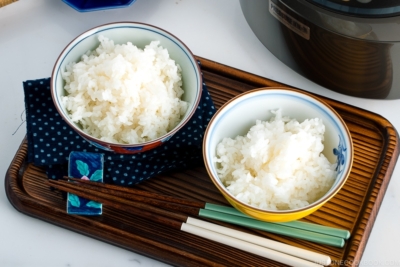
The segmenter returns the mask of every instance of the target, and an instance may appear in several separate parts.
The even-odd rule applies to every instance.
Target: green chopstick
[[[301,221],[289,221],[291,222],[275,223],[282,225],[295,228],[300,229],[311,231],[324,234],[329,235],[340,237],[346,240],[350,238],[350,232],[347,230],[320,225]]]
[[[347,230],[336,228],[306,222],[298,221],[292,221],[288,222],[280,223],[275,223],[263,222],[266,224],[275,224],[279,225],[313,232],[337,237],[347,240],[350,236],[350,232]],[[228,214],[247,218],[254,219],[247,215],[232,207],[225,206],[208,203],[206,203],[204,209],[206,210],[210,210]]]
[[[284,226],[283,225],[256,220],[252,218],[243,216],[239,216],[212,210],[200,209],[199,216],[238,225],[250,228],[266,231],[268,232],[282,235],[301,239],[321,244],[333,246],[342,248],[345,243],[344,239],[338,237],[305,230]]]

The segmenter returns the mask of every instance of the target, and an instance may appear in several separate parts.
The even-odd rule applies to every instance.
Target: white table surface
[[[196,55],[291,85],[378,113],[389,120],[396,128],[400,129],[399,100],[371,100],[352,97],[336,93],[321,87],[297,74],[274,57],[259,41],[249,27],[242,13],[238,0],[139,0],[128,8],[82,13],[77,12],[59,0],[22,0],[0,8],[0,89],[2,94],[0,98],[0,106],[4,113],[0,123],[0,147],[2,151],[0,163],[2,186],[5,173],[26,132],[24,120],[24,98],[22,82],[26,80],[49,77],[55,61],[61,51],[69,41],[87,29],[105,23],[119,21],[136,21],[151,24],[162,28],[179,37]],[[104,267],[109,266],[168,266],[160,262],[76,233],[20,213],[9,203],[4,190],[0,190],[0,266],[26,267],[65,267],[88,266]],[[400,266],[400,250],[398,245],[400,238],[400,168],[396,167],[359,266]]]

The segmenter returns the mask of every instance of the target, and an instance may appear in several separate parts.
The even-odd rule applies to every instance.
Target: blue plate
[[[62,0],[63,2],[67,4],[71,7],[80,12],[84,12],[95,11],[110,9],[126,7],[129,6],[137,0]]]

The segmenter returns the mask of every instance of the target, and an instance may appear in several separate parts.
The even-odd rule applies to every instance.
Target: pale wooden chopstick
[[[289,254],[283,253],[261,246],[248,242],[226,235],[220,233],[215,231],[211,231],[201,227],[194,225],[186,223],[182,223],[181,230],[190,233],[200,236],[204,238],[240,249],[257,255],[262,256],[280,263],[286,264],[290,266],[299,267],[322,267],[323,265],[317,262],[313,262],[307,261]],[[330,259],[329,262],[330,265]]]
[[[245,241],[251,243],[261,246],[265,247],[297,257],[303,259],[312,261],[324,265],[330,265],[331,261],[330,257],[325,255],[292,246],[279,242],[268,239],[258,236],[250,234],[223,226],[214,224],[201,220],[189,217],[186,222],[189,224],[213,231]]]
[[[198,234],[200,232],[204,234],[205,228],[208,231],[221,231],[221,226],[204,223],[200,225],[200,230],[198,229],[200,221],[188,216],[167,211],[148,204],[130,200],[122,197],[109,194],[104,192],[104,190],[97,191],[95,185],[90,188],[79,183],[49,180],[49,184],[57,189],[69,192],[113,207],[119,209],[127,211],[139,216],[145,218],[172,228],[184,231],[190,231],[186,229],[196,229]],[[227,245],[235,244],[241,248],[245,247],[255,249],[255,254],[264,256],[278,261],[283,261],[282,257],[287,260],[286,264],[293,263],[296,257],[297,264],[293,266],[321,266],[322,263],[327,265],[331,262],[329,257],[321,254],[290,246],[252,235],[246,235],[238,240]],[[223,234],[216,235],[215,233],[208,233],[212,236],[225,240],[227,238],[219,236],[237,236],[239,231],[230,231],[230,228],[226,228]],[[318,265],[307,265],[311,262],[307,261],[318,262]],[[261,246],[262,243],[263,249],[258,249],[254,246]],[[180,208],[181,204],[171,203]],[[285,257],[279,253],[291,256]],[[260,242],[261,238],[265,242]],[[184,209],[179,211],[185,211]],[[219,242],[218,240],[213,240]]]

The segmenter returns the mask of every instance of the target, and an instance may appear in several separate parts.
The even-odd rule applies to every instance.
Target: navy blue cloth
[[[185,169],[203,164],[202,151],[202,143],[203,135],[208,123],[215,112],[215,108],[205,84],[203,84],[203,90],[200,103],[194,115],[187,124],[164,144],[152,150],[132,155],[114,153],[100,149],[92,145],[76,133],[59,115],[52,101],[50,89],[50,77],[45,79],[31,80],[23,82],[25,97],[28,149],[28,161],[35,165],[45,167],[49,178],[56,179],[68,174],[68,162],[69,154],[73,151],[100,153],[104,154],[104,182],[125,186],[131,186],[146,180],[158,174],[168,171]]]

